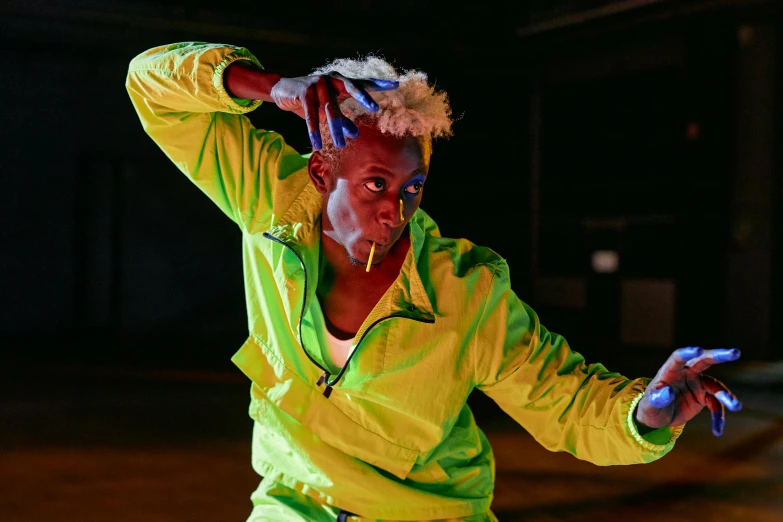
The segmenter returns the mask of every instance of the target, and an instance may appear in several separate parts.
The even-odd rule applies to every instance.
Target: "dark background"
[[[483,1],[465,5],[440,0],[263,2],[242,0],[95,1],[11,0],[0,4],[0,97],[2,101],[0,227],[0,364],[5,372],[34,380],[40,368],[118,372],[164,369],[235,372],[229,358],[247,336],[239,232],[169,161],[144,133],[123,87],[128,63],[135,55],[153,46],[180,41],[222,42],[248,47],[270,71],[299,76],[335,57],[379,53],[400,67],[422,69],[449,94],[455,116],[454,137],[436,144],[423,207],[438,223],[444,236],[463,237],[492,248],[509,260],[515,292],[541,314],[543,325],[566,336],[587,359],[632,375],[652,373],[676,346],[739,346],[746,365],[762,367],[783,359],[780,328],[783,318],[783,177],[781,166],[781,5],[772,1],[629,0]],[[268,104],[249,115],[257,127],[279,130],[296,149],[307,153],[309,145],[303,121]],[[590,260],[596,251],[613,251],[620,263],[613,273],[596,273]],[[477,418],[489,421],[498,415],[490,404],[473,397]]]
[[[200,1],[100,2],[13,1],[0,8],[3,117],[2,244],[0,270],[3,305],[0,326],[3,359],[223,367],[246,333],[238,231],[183,178],[143,132],[125,92],[124,75],[131,57],[155,45],[186,40],[225,42],[248,47],[271,70],[299,76],[332,58],[370,52],[382,54],[402,68],[422,68],[450,96],[457,122],[453,139],[437,143],[424,208],[437,220],[444,234],[490,246],[508,259],[518,295],[538,310],[546,326],[567,335],[572,345],[593,359],[616,361],[629,352],[662,354],[680,345],[737,345],[753,359],[780,359],[776,326],[781,316],[780,226],[781,174],[775,144],[779,143],[778,10],[773,2],[487,2],[456,8],[448,1],[397,1],[392,10],[370,1],[285,2],[263,7],[256,2],[234,1],[228,5]],[[281,131],[299,151],[309,150],[303,122],[268,105],[250,115],[257,126]],[[608,249],[619,253],[619,270],[607,276],[591,270],[591,253]]]

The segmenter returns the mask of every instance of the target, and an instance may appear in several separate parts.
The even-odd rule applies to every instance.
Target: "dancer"
[[[724,385],[703,373],[711,365],[739,358],[738,350],[689,348],[676,350],[653,379],[628,379],[597,364],[587,364],[561,337],[542,327],[536,314],[512,292],[507,263],[493,251],[462,240],[444,238],[420,205],[429,171],[433,139],[450,135],[452,122],[446,94],[435,90],[421,71],[398,72],[382,59],[338,60],[306,76],[289,79],[265,70],[247,49],[225,45],[185,43],[153,48],[130,63],[126,86],[145,130],[175,164],[240,227],[242,238],[249,336],[232,360],[251,380],[250,416],[254,419],[252,464],[263,479],[251,497],[254,507],[249,520],[496,520],[490,509],[494,484],[494,455],[465,401],[474,387],[484,392],[550,451],[565,451],[599,465],[647,463],[670,452],[685,423],[706,406],[712,413],[715,435],[723,430],[725,409],[740,410],[741,404]],[[254,128],[245,115],[265,100],[304,118],[314,151],[306,156],[292,149],[278,133]]]

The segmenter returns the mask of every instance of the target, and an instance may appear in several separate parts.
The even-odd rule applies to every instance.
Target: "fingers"
[[[318,151],[322,149],[322,138],[320,132],[318,101],[316,93],[313,89],[307,89],[303,105],[304,116],[313,150]]]
[[[332,76],[338,80],[337,82],[347,94],[357,100],[367,111],[375,112],[379,109],[378,105],[362,86],[357,85],[354,81],[338,73],[332,73]]]
[[[675,372],[683,369],[689,360],[702,355],[703,351],[700,347],[686,347],[675,350],[669,358],[664,364],[659,372],[659,375],[664,375],[670,372]]]
[[[738,349],[724,349],[705,350],[699,357],[691,359],[687,364],[688,367],[697,372],[700,373],[706,370],[714,364],[722,363],[737,360],[741,354]]]
[[[358,128],[348,117],[342,117],[342,127],[344,135],[349,138],[353,139],[359,136],[359,132]]]
[[[722,434],[725,423],[725,412],[723,404],[717,400],[714,396],[708,394],[706,397],[706,404],[711,413],[712,419],[712,431],[715,436],[721,436]]]
[[[652,406],[659,409],[664,408],[670,404],[671,404],[675,397],[673,389],[669,386],[665,386],[661,388],[656,390],[650,393],[649,401]]]
[[[701,375],[701,383],[707,393],[713,396],[721,403],[732,412],[736,412],[742,410],[742,403],[723,383],[711,376],[707,375]]]
[[[359,80],[351,80],[354,82],[359,84],[368,91],[380,91],[393,90],[399,88],[399,82],[395,80],[389,80],[379,79],[369,78],[371,79]]]
[[[320,106],[324,109],[333,143],[336,147],[341,149],[345,147],[345,140],[342,127],[343,121],[343,116],[340,111],[335,94],[331,89],[329,84],[324,77],[321,77],[316,84],[316,90]]]

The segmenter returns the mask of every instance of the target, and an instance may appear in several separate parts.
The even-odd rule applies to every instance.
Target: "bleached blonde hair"
[[[400,137],[409,136],[423,138],[430,143],[433,138],[449,137],[452,133],[452,125],[451,110],[446,92],[437,90],[434,86],[429,84],[426,73],[416,70],[406,70],[399,72],[390,64],[380,57],[371,55],[358,59],[338,59],[314,71],[313,75],[323,75],[335,72],[352,79],[370,78],[399,81],[399,88],[387,91],[369,91],[370,96],[377,102],[380,110],[371,113],[351,97],[342,102],[340,106],[342,113],[356,123],[374,124],[382,133]],[[323,138],[322,154],[333,159],[337,151],[328,135],[328,125],[321,121],[321,131]],[[346,139],[346,145],[350,146],[352,140]]]

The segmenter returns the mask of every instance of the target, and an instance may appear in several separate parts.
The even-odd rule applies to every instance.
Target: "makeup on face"
[[[413,213],[418,204],[429,166],[427,144],[416,138],[390,136],[382,133],[372,126],[361,126],[361,134],[352,147],[346,150],[341,158],[340,167],[333,172],[335,180],[329,192],[332,210],[329,214],[329,226],[331,235],[345,246],[352,256],[366,261],[365,271],[370,272],[373,263],[380,264],[399,238],[407,222],[407,215]]]

